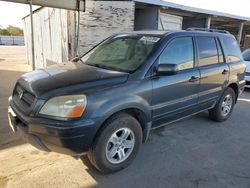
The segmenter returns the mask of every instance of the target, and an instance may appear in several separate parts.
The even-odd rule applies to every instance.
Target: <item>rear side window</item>
[[[231,37],[225,37],[223,38],[222,39],[223,45],[226,51],[229,63],[230,62],[235,62],[240,61],[242,60],[242,56],[238,43],[235,38]]]
[[[218,64],[219,63],[219,59],[217,47],[215,38],[211,37],[197,37],[196,39],[197,43],[199,59],[199,66],[205,66],[209,65]]]
[[[193,41],[192,37],[180,37],[182,38],[177,38],[172,40],[170,43],[165,49],[161,55],[159,59],[159,63],[162,64],[177,64],[178,66],[178,70],[183,70],[190,69],[194,67],[194,56]]]

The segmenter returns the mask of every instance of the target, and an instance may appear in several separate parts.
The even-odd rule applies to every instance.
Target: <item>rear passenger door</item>
[[[214,104],[221,95],[223,91],[227,84],[229,75],[229,67],[225,60],[222,50],[220,42],[216,37],[211,37],[199,36],[196,37],[196,41],[198,60],[198,66],[200,71],[201,77],[199,91],[199,104],[205,107],[209,107]]]

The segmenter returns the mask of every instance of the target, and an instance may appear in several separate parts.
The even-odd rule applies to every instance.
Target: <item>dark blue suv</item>
[[[128,166],[136,155],[141,144],[147,140],[150,130],[163,126],[183,118],[209,109],[210,119],[221,122],[229,118],[239,95],[244,88],[245,83],[244,79],[245,65],[237,42],[233,36],[227,32],[214,30],[200,31],[196,29],[190,29],[186,31],[171,32],[161,31],[146,31],[118,34],[107,39],[82,56],[71,62],[63,63],[25,74],[17,81],[12,95],[9,100],[9,121],[13,131],[21,134],[26,141],[39,149],[47,151],[53,151],[79,157],[87,155],[90,162],[99,170],[104,173],[114,172]]]

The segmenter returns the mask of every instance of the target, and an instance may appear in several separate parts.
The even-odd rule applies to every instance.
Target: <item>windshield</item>
[[[89,65],[107,69],[120,71],[125,72],[132,72],[138,69],[141,65],[145,63],[145,61],[149,55],[156,44],[160,39],[159,37],[151,36],[121,36],[123,37],[118,37],[105,41],[93,49],[83,56],[81,57],[81,61],[86,64]]]

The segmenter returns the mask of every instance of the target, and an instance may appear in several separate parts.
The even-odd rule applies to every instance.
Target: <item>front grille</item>
[[[22,87],[18,84],[19,85],[16,85],[13,95],[13,96],[15,100],[16,101],[25,107],[30,107],[33,103],[35,99],[35,96],[31,93]]]
[[[245,76],[250,76],[250,72],[245,72]]]

